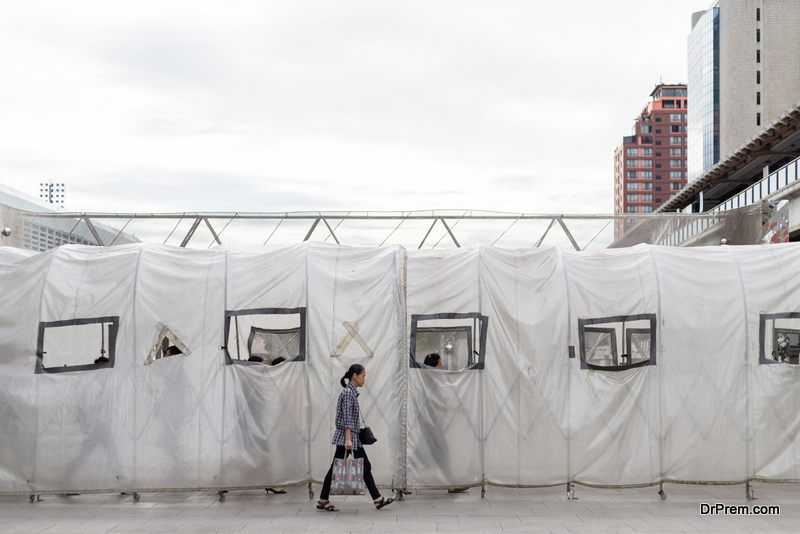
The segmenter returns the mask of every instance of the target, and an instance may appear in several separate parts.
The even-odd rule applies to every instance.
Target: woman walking
[[[357,388],[364,385],[366,372],[364,366],[357,364],[352,364],[340,381],[343,390],[338,399],[336,415],[336,430],[331,444],[336,445],[334,460],[325,478],[317,505],[318,509],[334,512],[340,510],[328,501],[331,486],[333,466],[336,459],[344,459],[347,450],[352,450],[354,459],[363,458],[363,479],[372,497],[376,510],[394,502],[395,499],[382,497],[374,482],[371,471],[371,466],[364,449],[359,439],[359,419],[360,413]]]

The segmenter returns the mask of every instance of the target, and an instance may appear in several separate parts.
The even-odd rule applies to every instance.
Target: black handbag
[[[363,413],[362,415],[362,422],[364,423],[364,427],[359,429],[359,439],[362,445],[369,445],[374,444],[377,440],[371,430],[366,424],[363,418]]]

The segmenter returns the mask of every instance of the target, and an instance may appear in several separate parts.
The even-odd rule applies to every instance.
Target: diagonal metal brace
[[[443,217],[439,219],[445,227],[450,236],[454,242],[457,248],[460,248],[460,245],[449,226],[447,224]]]
[[[203,219],[207,225],[218,245],[222,245],[222,243],[207,217],[204,217]]]
[[[324,222],[328,229],[331,235],[334,239],[336,243],[336,244],[340,244],[340,243],[334,233],[333,230],[329,224],[326,219],[323,218],[322,221]]]
[[[555,223],[556,221],[555,219],[551,219],[550,223],[541,237],[535,244],[532,248],[536,248],[540,247],[543,241]]]
[[[434,219],[431,226],[428,230],[418,248],[419,249],[421,249],[435,225],[435,224],[438,219]]]
[[[321,219],[322,218],[316,218],[314,222],[303,240],[304,242],[309,240],[314,231]]]
[[[200,223],[202,219],[199,216],[194,222],[179,247],[186,247]]]
[[[104,244],[98,233],[93,225],[91,221],[88,217],[84,216],[83,219],[96,241],[99,246],[104,246]]]
[[[556,219],[569,239],[576,251],[580,251],[581,249],[567,228],[561,217],[559,217]]]

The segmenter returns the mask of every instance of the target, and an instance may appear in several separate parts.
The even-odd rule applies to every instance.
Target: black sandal
[[[336,512],[340,510],[334,506],[330,501],[326,501],[323,503],[322,501],[318,501],[316,508],[321,510],[325,510],[331,512]]]
[[[271,492],[275,494],[285,494],[288,492],[284,489],[276,490],[277,489],[269,488],[265,488],[265,489],[268,494]]]
[[[377,502],[373,501],[377,510],[378,510],[394,502],[394,498],[387,498],[382,496],[380,501]]]

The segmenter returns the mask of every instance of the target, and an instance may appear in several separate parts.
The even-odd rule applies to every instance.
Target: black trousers
[[[363,458],[363,480],[373,499],[377,499],[381,496],[380,492],[376,486],[371,471],[371,465],[368,459],[364,447],[357,449],[353,449],[353,458]],[[344,446],[337,446],[331,466],[325,478],[320,495],[320,500],[324,501],[329,499],[332,477],[332,472],[335,459],[344,459],[346,450]]]

